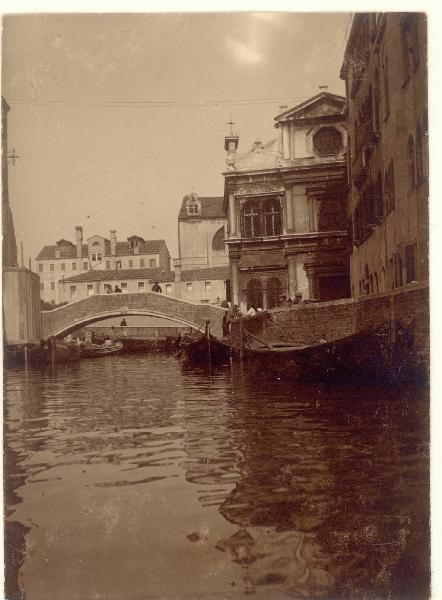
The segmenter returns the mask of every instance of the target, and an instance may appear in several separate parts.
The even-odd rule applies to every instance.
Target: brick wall
[[[422,372],[429,372],[429,291],[428,284],[414,284],[409,286],[381,294],[368,296],[358,299],[348,299],[308,304],[300,304],[291,308],[274,310],[266,318],[265,314],[243,320],[243,326],[254,334],[265,337],[267,334],[291,342],[295,345],[307,345],[317,342],[322,338],[331,341],[356,333],[366,331],[374,331],[384,326],[388,334],[387,356],[391,358],[398,349],[398,345],[404,342],[409,346],[403,368],[416,368]],[[235,322],[232,326],[232,343],[239,346],[239,324]]]

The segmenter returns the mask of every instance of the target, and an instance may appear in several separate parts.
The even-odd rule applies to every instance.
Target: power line
[[[117,100],[74,102],[58,99],[26,99],[14,98],[8,99],[8,103],[43,106],[47,105],[65,107],[97,107],[101,108],[108,107],[114,108],[127,107],[153,107],[170,108],[193,107],[199,107],[223,105],[234,106],[232,105],[242,106],[268,104],[291,100],[295,101],[308,99],[308,96],[293,96],[291,97],[267,98],[245,99],[209,99],[196,102],[187,101],[161,100]]]

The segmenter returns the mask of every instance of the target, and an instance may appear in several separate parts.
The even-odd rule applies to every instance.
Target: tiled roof
[[[57,249],[61,250],[60,254],[60,258],[76,258],[76,246],[74,245],[60,247],[56,245],[52,245],[44,246],[36,258],[36,260],[46,260],[55,259],[55,250]],[[158,240],[145,240],[139,247],[139,254],[158,254],[166,243],[164,239]],[[125,256],[134,254],[129,242],[125,241],[117,242],[116,251],[116,256]],[[105,239],[105,256],[110,257],[110,241]],[[82,244],[82,257],[87,258],[88,254],[88,244]]]
[[[198,215],[187,215],[186,204],[189,196],[184,196],[181,207],[179,212],[178,219],[207,218],[226,218],[226,214],[224,208],[224,197],[202,197],[198,196],[197,200],[201,202],[201,213]]]
[[[212,267],[200,269],[186,270],[181,272],[181,281],[189,281],[217,279],[228,279],[230,275],[229,267]]]
[[[84,273],[69,277],[64,279],[65,283],[91,282],[102,281],[119,281],[139,279],[144,280],[157,281],[162,283],[167,282],[173,282],[175,277],[175,272],[172,271],[166,272],[159,268],[139,268],[136,269],[98,270],[91,270]],[[204,280],[229,279],[229,267],[208,267],[210,268],[187,270],[181,272],[181,282]]]
[[[65,283],[88,282],[104,281],[113,280],[117,281],[134,279],[157,280],[165,280],[173,280],[173,272],[165,272],[160,268],[136,268],[134,269],[98,270],[90,270],[84,273],[63,279]]]

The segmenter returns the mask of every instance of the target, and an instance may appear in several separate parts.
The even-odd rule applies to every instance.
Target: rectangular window
[[[40,284],[40,291],[44,291],[44,284],[42,281]]]
[[[152,267],[156,267],[156,259],[150,259],[149,261],[149,265],[152,269]]]
[[[83,262],[83,270],[87,271],[88,269],[88,262]]]
[[[116,261],[116,265],[117,269],[121,269],[122,267],[122,261],[118,260],[120,261]]]
[[[50,265],[50,271],[53,272],[54,270],[54,265],[52,262]]]
[[[55,282],[51,282],[50,287],[50,288],[53,292],[55,289]]]
[[[416,266],[415,256],[416,248],[415,244],[414,244],[405,247],[406,276],[406,283],[410,283],[416,280]]]
[[[94,288],[93,284],[87,284],[87,296],[92,296],[94,293]]]
[[[166,294],[171,294],[172,292],[172,284],[168,283],[165,287],[166,287]]]
[[[186,288],[188,293],[192,292],[192,284],[193,283],[189,282],[187,283],[186,284]]]
[[[65,271],[65,263],[61,263],[61,271]]]
[[[38,268],[39,272],[43,272],[44,270],[44,265],[43,263],[39,263]]]
[[[76,269],[76,264],[74,261],[72,264],[72,270],[75,271]]]
[[[127,284],[126,282],[122,282],[121,285],[121,290],[123,293],[127,293]]]
[[[145,290],[145,282],[143,281],[139,281],[138,284],[138,292],[144,292]]]
[[[76,286],[70,286],[70,296],[71,298],[75,298],[76,296]]]
[[[206,281],[205,284],[205,290],[207,291],[211,290],[211,283],[210,281]]]
[[[111,267],[111,263],[110,261],[106,261],[106,268],[108,271]]]
[[[144,259],[140,259],[140,268],[144,268],[145,266],[145,261]]]
[[[133,268],[133,260],[129,260],[128,262],[128,266],[129,268]]]

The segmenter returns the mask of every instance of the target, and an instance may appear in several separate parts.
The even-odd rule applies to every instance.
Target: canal
[[[5,372],[4,393],[6,560],[6,597],[11,600],[59,600],[230,599],[252,594],[254,598],[349,598],[417,600],[429,596],[429,395],[425,389],[304,385],[272,380],[239,364],[219,366],[210,379],[204,368],[192,368],[165,354],[99,358],[43,370],[12,369]]]

